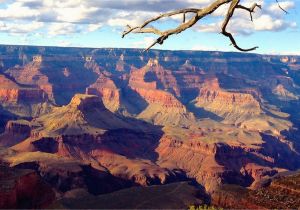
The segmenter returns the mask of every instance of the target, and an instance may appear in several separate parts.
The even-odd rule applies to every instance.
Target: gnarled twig
[[[251,51],[256,49],[259,47],[254,47],[246,49],[239,47],[236,42],[232,34],[226,30],[230,20],[232,17],[236,9],[242,9],[248,11],[250,14],[251,21],[253,21],[252,13],[254,13],[256,8],[257,7],[261,9],[261,5],[254,3],[251,7],[247,7],[239,4],[241,0],[216,0],[208,6],[204,8],[199,9],[195,8],[190,8],[178,10],[171,12],[165,13],[153,18],[146,21],[140,26],[135,27],[127,26],[127,30],[123,31],[122,38],[123,38],[130,33],[150,33],[155,34],[159,36],[146,50],[146,51],[153,47],[154,45],[159,44],[163,44],[164,42],[169,36],[180,33],[195,25],[198,21],[207,16],[213,13],[217,9],[223,5],[229,3],[231,3],[223,22],[221,29],[221,34],[222,34],[230,39],[232,45],[238,50],[241,51]],[[150,24],[159,20],[163,18],[175,16],[175,15],[183,15],[183,22],[176,28],[164,31],[158,29],[154,27],[149,26]],[[193,14],[189,20],[187,20],[186,14]],[[279,6],[282,10],[286,12],[283,8],[279,5],[278,0],[276,0]]]

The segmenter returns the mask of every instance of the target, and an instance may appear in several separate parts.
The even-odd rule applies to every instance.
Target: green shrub
[[[190,207],[189,205],[189,210],[224,210],[221,208],[217,208],[213,206],[203,205],[199,206],[191,205]]]

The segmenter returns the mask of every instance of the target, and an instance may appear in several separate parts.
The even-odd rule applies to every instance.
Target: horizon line
[[[56,48],[75,49],[115,49],[134,50],[140,50],[144,52],[144,53],[148,53],[152,51],[172,52],[211,52],[228,53],[247,54],[257,55],[272,56],[300,56],[300,54],[292,54],[268,53],[248,52],[229,51],[213,50],[195,50],[189,49],[191,50],[185,49],[179,50],[159,49],[150,49],[147,51],[145,51],[145,48],[139,48],[131,47],[133,48],[119,47],[90,47],[76,46],[72,46],[44,45],[36,45],[16,44],[1,44],[0,42],[0,46],[5,46],[24,47],[39,47],[52,48],[50,47]]]

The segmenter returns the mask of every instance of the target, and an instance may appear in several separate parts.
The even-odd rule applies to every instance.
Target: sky
[[[121,35],[126,25],[137,26],[144,21],[161,13],[183,8],[204,8],[215,0],[0,0],[0,44],[27,45],[52,46],[74,47],[117,48],[146,48],[158,37],[150,34],[130,34],[122,40]],[[281,7],[288,11],[287,15],[281,10],[275,0],[241,0],[241,5],[250,6],[255,2],[262,4],[262,9],[256,9],[251,23],[249,12],[241,10],[236,11],[228,26],[228,31],[233,33],[239,45],[244,48],[259,46],[255,53],[272,54],[295,54],[300,55],[300,0],[278,0]],[[236,51],[231,45],[228,39],[220,34],[220,27],[229,5],[224,5],[211,15],[201,20],[192,28],[187,30],[180,34],[169,37],[163,45],[157,45],[153,49],[178,50],[203,50]],[[150,25],[164,30],[177,27],[182,21],[182,17],[176,16]]]

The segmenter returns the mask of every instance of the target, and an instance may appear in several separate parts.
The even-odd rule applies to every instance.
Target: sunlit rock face
[[[120,91],[112,80],[104,75],[100,75],[96,82],[88,87],[86,91],[87,94],[91,94],[100,96],[106,108],[113,112],[116,112],[120,107]]]
[[[9,103],[28,102],[28,101],[35,102],[42,102],[47,100],[47,96],[46,95],[43,91],[42,89],[38,88],[23,87],[15,82],[4,75],[0,75],[0,101],[3,103]]]
[[[254,189],[264,180],[280,172],[299,169],[300,165],[299,125],[300,89],[299,57],[295,56],[265,56],[254,54],[211,52],[152,51],[145,53],[135,49],[95,49],[73,48],[0,46],[0,57],[2,64],[0,70],[0,122],[3,132],[0,136],[0,145],[7,148],[1,157],[12,166],[33,169],[62,196],[69,191],[80,189],[96,195],[132,186],[143,186],[167,184],[173,182],[192,180],[203,186],[211,194],[225,184],[233,184]],[[213,197],[220,203],[231,203],[231,197],[220,198],[222,191]],[[250,208],[254,205],[247,200],[243,200]],[[93,182],[103,184],[93,187]]]

